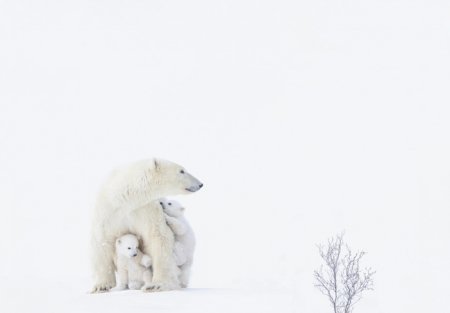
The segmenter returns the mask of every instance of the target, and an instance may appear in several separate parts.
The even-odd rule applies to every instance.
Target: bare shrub
[[[376,272],[370,268],[363,270],[360,269],[360,260],[367,252],[359,251],[353,255],[349,246],[343,242],[345,231],[333,238],[329,239],[327,246],[317,245],[320,255],[325,262],[325,266],[321,265],[320,270],[314,272],[314,276],[316,281],[314,285],[321,293],[327,296],[335,313],[352,313],[355,304],[362,298],[362,292],[365,290],[373,290],[373,276]],[[344,248],[346,251],[346,255],[341,255],[345,253]]]

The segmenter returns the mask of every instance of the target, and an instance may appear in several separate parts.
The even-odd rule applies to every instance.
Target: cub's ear
[[[136,236],[138,240],[138,241],[142,238],[140,236]]]
[[[116,242],[119,246],[121,243],[121,241],[119,237],[116,241]]]
[[[154,171],[159,172],[161,169],[161,165],[160,161],[156,158],[153,159],[154,165]]]
[[[184,211],[185,209],[183,206],[180,210],[180,211]]]

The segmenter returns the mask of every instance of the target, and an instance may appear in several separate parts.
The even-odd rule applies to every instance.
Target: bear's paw
[[[145,285],[141,288],[142,291],[146,293],[153,292],[167,291],[176,290],[180,289],[180,287],[170,283],[162,283],[160,284],[156,283],[153,283]]]
[[[95,285],[90,293],[92,294],[99,293],[110,292],[108,291],[116,286],[116,283],[114,282],[109,282],[107,283],[103,283]]]

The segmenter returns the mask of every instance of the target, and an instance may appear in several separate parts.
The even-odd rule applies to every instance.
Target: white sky
[[[446,1],[111,1],[0,1],[0,244],[0,278],[9,281],[39,278],[75,293],[91,289],[88,247],[91,205],[101,181],[114,166],[157,155],[181,164],[206,185],[195,195],[178,198],[187,206],[187,215],[197,235],[198,244],[192,282],[194,287],[243,287],[287,290],[297,296],[295,304],[303,312],[330,312],[326,298],[313,288],[313,272],[320,264],[315,245],[345,229],[350,246],[369,252],[364,263],[376,269],[375,292],[368,292],[354,312],[438,312],[448,308],[450,247],[450,4]]]

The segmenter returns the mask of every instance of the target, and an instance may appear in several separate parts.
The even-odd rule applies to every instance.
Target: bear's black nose
[[[162,201],[161,203],[160,201],[160,205],[163,205]]]
[[[203,186],[203,184],[201,184],[200,183],[199,188],[202,188]]]
[[[137,254],[134,254],[133,257],[137,256]]]

